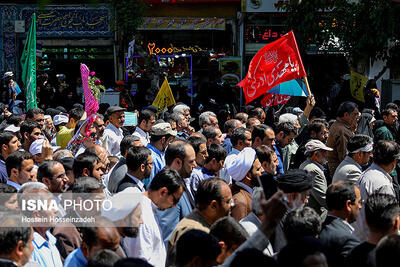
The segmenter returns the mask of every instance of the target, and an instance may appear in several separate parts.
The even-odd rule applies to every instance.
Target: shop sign
[[[143,24],[138,27],[139,30],[225,30],[225,23],[226,23],[224,18],[188,18],[154,17],[144,17]]]
[[[67,7],[50,7],[42,9],[38,9],[31,7],[26,7],[21,10],[21,17],[25,22],[26,25],[30,25],[33,12],[36,12],[37,16],[37,36],[63,36],[67,35],[74,36],[95,36],[104,35],[111,36],[111,29],[109,23],[111,12],[107,6],[104,5],[96,8],[82,7],[75,7],[71,6]]]
[[[167,47],[161,47],[159,46],[155,43],[148,43],[147,47],[150,55],[153,54],[158,54],[156,55],[165,54],[194,54],[203,52],[207,52],[207,49],[202,48],[197,45],[176,47],[171,44]]]
[[[250,25],[245,28],[245,43],[269,43],[274,41],[278,39],[284,35],[286,33],[283,26],[254,26]]]
[[[242,0],[144,0],[145,3],[157,4],[166,3],[170,4],[171,3],[175,4],[184,3],[204,3],[215,2],[213,3],[222,2],[239,2]]]

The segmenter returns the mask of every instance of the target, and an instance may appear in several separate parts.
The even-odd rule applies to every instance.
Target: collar
[[[144,187],[144,183],[140,180],[133,176],[128,173],[126,175],[136,182],[142,193],[143,192],[145,191]]]
[[[345,225],[349,227],[350,232],[353,233],[355,229],[346,221],[341,218],[338,217],[331,214],[328,215],[331,216],[338,219],[338,220],[342,221]]]
[[[230,155],[231,154],[235,154],[236,155],[240,153],[241,152],[237,149],[233,147],[232,148]]]
[[[347,128],[351,130],[351,126],[350,125],[349,126],[347,122],[340,118],[337,118],[336,121],[340,123],[341,124],[342,124]]]
[[[373,162],[369,168],[367,169],[375,169],[381,171],[392,183],[392,177],[381,167],[375,163]]]
[[[362,169],[361,165],[360,165],[351,157],[347,155],[345,159],[350,163],[357,166],[361,171]]]
[[[21,187],[21,185],[10,180],[7,180],[7,184],[17,189],[18,191]]]
[[[140,127],[137,127],[136,130],[140,135],[145,137],[148,138],[149,138],[149,134],[141,129]]]
[[[202,167],[201,171],[202,173],[207,175],[210,176],[215,176],[215,173],[212,172],[204,167]]]
[[[312,163],[316,165],[323,171],[325,170],[325,167],[321,164],[318,162],[311,160],[308,159],[307,162],[308,160],[311,164]]]
[[[122,132],[123,132],[121,128],[117,128],[116,126],[111,123],[109,123],[107,127],[105,128],[107,128],[118,134],[121,134],[122,136]]]
[[[34,236],[33,241],[37,246],[39,248],[45,245],[48,247],[50,246],[48,244],[55,246],[56,242],[56,238],[51,234],[49,230],[46,231],[46,235],[48,239],[49,240],[47,240],[38,233],[39,232],[34,231]]]
[[[236,185],[244,189],[252,195],[253,193],[253,189],[250,187],[241,182],[236,181]]]
[[[165,153],[161,151],[156,148],[155,146],[151,145],[151,143],[148,143],[147,148],[151,150],[157,154],[161,156],[165,155],[163,154]]]

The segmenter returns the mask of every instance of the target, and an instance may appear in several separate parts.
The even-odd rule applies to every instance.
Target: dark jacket
[[[120,192],[129,187],[135,187],[139,189],[141,192],[141,190],[137,184],[132,178],[127,175],[126,174],[122,181],[118,184],[116,192]]]
[[[127,171],[126,159],[124,158],[122,158],[115,166],[112,170],[112,171],[109,178],[108,186],[107,186],[109,191],[112,193],[116,193],[119,185],[126,175]]]
[[[332,215],[328,215],[324,223],[323,224],[322,229],[319,235],[319,239],[325,248],[328,264],[331,267],[343,267],[350,252],[353,248],[360,244],[360,240],[352,234],[352,231],[349,225],[341,219]]]

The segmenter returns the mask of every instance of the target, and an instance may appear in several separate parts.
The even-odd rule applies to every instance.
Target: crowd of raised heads
[[[153,105],[136,112],[138,125],[125,125],[125,107],[104,105],[96,114],[87,114],[81,104],[74,104],[68,111],[63,107],[43,109],[33,107],[21,116],[4,109],[0,119],[0,266],[40,266],[44,267],[123,266],[310,266],[388,266],[396,261],[400,248],[399,168],[397,163],[400,156],[400,131],[397,104],[389,103],[380,110],[361,109],[351,101],[341,103],[334,118],[329,118],[310,95],[301,107],[278,109],[246,106],[243,112],[223,114],[205,110],[193,112],[185,103],[179,103],[160,113]],[[21,224],[22,218],[44,218],[55,218],[58,223],[36,224]],[[41,199],[56,203],[57,210],[32,208],[31,203]],[[64,204],[72,202],[100,203],[100,208],[92,210]],[[83,218],[94,218],[90,222]]]

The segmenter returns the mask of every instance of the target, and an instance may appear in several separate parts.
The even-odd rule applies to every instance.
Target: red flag
[[[84,90],[85,106],[85,110],[87,114],[87,117],[97,112],[99,108],[99,106],[98,102],[95,97],[94,97],[90,88],[89,87],[88,83],[89,71],[88,67],[84,64],[81,64],[80,68],[81,72],[82,84]]]
[[[246,104],[263,94],[275,86],[283,82],[306,76],[306,73],[297,46],[293,31],[291,31],[279,39],[263,47],[253,58],[250,63],[248,72],[244,80],[243,80],[237,85],[243,88],[246,100]]]
[[[266,107],[275,106],[281,104],[285,104],[290,100],[291,96],[289,95],[280,95],[272,93],[266,93],[263,98],[260,102],[262,106]]]

